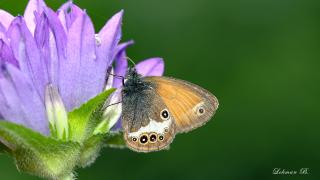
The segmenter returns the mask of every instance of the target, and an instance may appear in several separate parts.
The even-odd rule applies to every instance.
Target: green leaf
[[[109,96],[109,95],[115,91],[115,89],[110,89],[108,90],[103,92],[87,102],[77,109],[73,110],[72,112],[68,113],[69,125],[70,130],[71,140],[74,141],[83,143],[84,141],[92,136],[93,132],[96,127],[101,121],[101,120],[103,113],[103,108],[102,108],[106,100]]]
[[[22,171],[28,173],[41,177],[52,179],[59,179],[72,173],[77,163],[79,157],[80,151],[80,146],[78,143],[61,141],[45,136],[39,133],[20,125],[4,121],[0,121],[0,136],[1,140],[11,151],[11,155],[15,158],[17,167]]]
[[[105,147],[118,148],[126,148],[126,143],[123,137],[123,132],[119,131],[120,132],[113,132],[108,133],[106,137],[105,136],[104,145]]]

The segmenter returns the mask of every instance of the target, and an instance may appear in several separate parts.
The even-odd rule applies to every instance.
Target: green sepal
[[[106,136],[104,140],[104,147],[119,148],[127,148],[126,143],[123,137],[123,132],[121,131],[117,132],[109,132]]]
[[[0,121],[0,137],[2,142],[10,149],[10,153],[14,158],[16,162],[18,169],[24,172],[32,174],[41,177],[49,179],[60,179],[71,174],[78,161],[80,152],[80,146],[78,143],[61,141],[45,136],[39,133],[20,125],[4,121]]]
[[[104,120],[98,124],[93,133],[94,135],[101,134],[106,134],[110,129],[109,125],[109,121],[105,120]]]
[[[5,153],[5,147],[0,141],[0,154]]]
[[[101,121],[103,113],[103,106],[106,100],[109,96],[109,95],[115,91],[115,89],[110,89],[108,90],[103,92],[95,97],[91,99],[80,107],[68,113],[68,117],[70,130],[71,140],[74,141],[82,143],[93,135],[93,132],[96,127]]]
[[[7,148],[4,144],[0,142],[0,154],[9,153],[10,153],[10,149]]]
[[[121,132],[110,132],[106,134],[99,134],[91,136],[90,138],[86,140],[82,148],[82,151],[80,157],[79,163],[79,167],[85,168],[86,167],[90,166],[96,159],[99,155],[102,148],[104,147],[121,148],[125,148],[126,144],[123,137],[123,133]]]
[[[103,140],[105,137],[105,135],[99,134],[97,135],[92,136],[88,139],[87,139],[83,145],[82,150],[81,152],[78,166],[82,168],[84,168],[90,166],[96,159],[98,157],[103,146]]]

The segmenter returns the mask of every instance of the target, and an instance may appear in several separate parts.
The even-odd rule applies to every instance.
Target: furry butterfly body
[[[205,124],[214,114],[218,107],[218,101],[216,97],[206,90],[198,86],[185,81],[166,77],[148,77],[142,78],[134,68],[129,70],[127,80],[124,84],[122,92],[122,106],[123,110],[122,117],[122,125],[124,132],[124,138],[129,148],[139,152],[148,152],[161,150],[167,148],[173,140],[177,133],[186,132]]]

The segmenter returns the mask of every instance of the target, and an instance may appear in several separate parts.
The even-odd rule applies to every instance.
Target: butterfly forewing
[[[168,147],[168,146],[172,141],[175,135],[175,128],[174,119],[171,115],[168,109],[163,101],[156,92],[154,88],[149,88],[151,89],[145,91],[133,94],[128,95],[123,98],[122,126],[124,131],[124,137],[128,147],[136,151],[143,152],[147,152],[160,150]]]
[[[143,80],[154,83],[157,94],[160,96],[164,103],[168,108],[174,119],[175,124],[177,132],[186,132],[203,125],[209,120],[211,119],[217,109],[219,104],[217,98],[208,91],[198,86],[191,83],[185,81],[172,78],[164,77],[147,77]]]

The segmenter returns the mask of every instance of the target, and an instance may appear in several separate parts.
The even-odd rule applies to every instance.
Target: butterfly
[[[168,77],[143,77],[137,72],[135,68],[130,68],[122,89],[122,120],[123,134],[127,147],[138,152],[147,152],[158,151],[164,149],[168,149],[176,134],[190,131],[203,125],[213,117],[219,105],[218,100],[215,96],[208,91],[196,85],[186,81]]]

